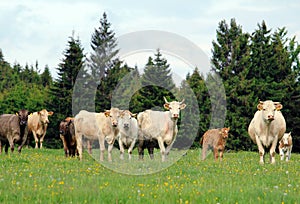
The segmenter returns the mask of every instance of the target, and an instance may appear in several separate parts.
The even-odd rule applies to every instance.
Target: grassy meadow
[[[258,153],[250,152],[226,153],[223,162],[215,162],[211,153],[205,161],[200,160],[201,149],[188,150],[186,156],[172,158],[172,155],[181,155],[182,152],[171,151],[169,160],[174,160],[170,163],[166,162],[166,166],[161,166],[160,155],[156,153],[154,161],[149,161],[147,150],[145,154],[145,161],[138,161],[135,156],[130,164],[126,153],[124,161],[120,161],[118,151],[114,149],[113,162],[110,164],[106,161],[101,164],[85,152],[82,163],[76,158],[65,158],[63,150],[43,149],[28,149],[24,148],[20,156],[17,152],[0,155],[0,203],[120,203],[182,203],[186,204],[195,203],[300,203],[300,185],[300,154],[292,154],[291,162],[279,161],[279,155],[276,156],[276,164],[272,165],[267,161],[265,165],[260,165]],[[139,170],[135,169],[145,171],[138,175]],[[157,166],[164,170],[158,171]],[[135,173],[130,174],[131,170]]]

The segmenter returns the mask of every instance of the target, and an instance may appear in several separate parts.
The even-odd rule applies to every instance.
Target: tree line
[[[54,112],[50,119],[50,123],[45,140],[45,146],[49,148],[61,148],[58,130],[59,122],[68,116],[74,116],[81,108],[90,111],[100,112],[108,109],[112,106],[117,106],[121,109],[128,109],[135,113],[148,109],[163,110],[163,95],[169,100],[180,100],[185,99],[186,107],[181,113],[180,130],[174,147],[199,147],[199,140],[207,129],[213,127],[230,126],[230,133],[227,148],[235,151],[244,150],[249,151],[256,150],[256,147],[249,138],[247,131],[248,126],[255,112],[259,100],[267,100],[280,101],[283,105],[282,111],[287,123],[287,130],[292,132],[295,153],[300,151],[300,120],[298,108],[300,84],[299,79],[299,57],[300,47],[295,37],[289,38],[286,28],[269,29],[264,21],[258,24],[256,29],[251,33],[243,31],[242,26],[237,24],[236,19],[231,19],[229,23],[224,20],[219,23],[216,32],[216,40],[212,40],[211,72],[205,74],[200,72],[201,67],[195,67],[192,73],[188,73],[178,88],[175,84],[171,74],[172,66],[158,49],[154,55],[149,57],[143,73],[139,73],[138,67],[131,67],[119,59],[117,39],[105,12],[99,20],[99,26],[93,32],[90,45],[92,49],[90,55],[85,54],[79,37],[70,36],[63,54],[63,58],[56,69],[58,77],[53,79],[47,65],[41,73],[38,64],[23,67],[17,63],[11,65],[6,61],[0,49],[0,113],[13,113],[20,109],[25,108],[31,111],[37,111],[45,108]],[[221,114],[219,119],[213,121],[212,113],[215,109],[214,114],[223,113],[227,114],[223,119]],[[210,84],[210,89],[217,90],[213,97],[206,84]],[[216,76],[220,76],[222,83],[215,80]],[[220,87],[224,87],[225,95],[222,95]],[[81,104],[77,108],[73,104]]]

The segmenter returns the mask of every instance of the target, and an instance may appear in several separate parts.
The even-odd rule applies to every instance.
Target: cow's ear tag
[[[18,116],[18,113],[15,114]]]
[[[30,117],[32,114],[34,113],[30,113]]]

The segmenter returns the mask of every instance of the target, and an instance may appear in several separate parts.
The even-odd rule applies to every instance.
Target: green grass
[[[0,203],[187,203],[290,203],[299,203],[300,187],[300,154],[292,154],[291,162],[279,161],[280,156],[276,155],[276,165],[268,163],[260,166],[258,152],[225,153],[223,162],[214,162],[211,153],[205,161],[200,160],[200,149],[189,150],[187,155],[168,163],[169,167],[161,166],[163,170],[159,172],[157,166],[161,165],[159,154],[155,155],[155,161],[149,161],[147,152],[144,161],[138,161],[134,156],[131,169],[126,154],[124,161],[119,160],[118,153],[114,148],[113,163],[105,162],[101,164],[96,161],[85,152],[82,163],[75,158],[65,158],[63,150],[44,149],[40,150],[30,149],[23,149],[19,156],[18,152],[0,155]],[[139,167],[147,171],[140,175],[129,175],[130,171],[138,172],[135,168]],[[171,155],[181,154],[182,152],[171,152],[170,160],[174,159]],[[117,173],[114,168],[119,171],[126,173]]]

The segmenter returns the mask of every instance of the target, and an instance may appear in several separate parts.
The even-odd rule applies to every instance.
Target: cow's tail
[[[203,137],[201,137],[200,141],[200,145],[203,146]]]

